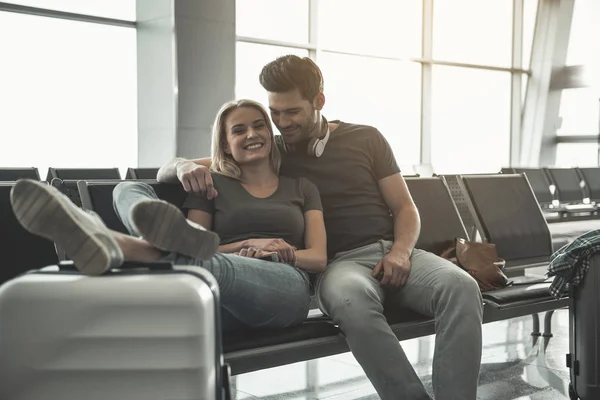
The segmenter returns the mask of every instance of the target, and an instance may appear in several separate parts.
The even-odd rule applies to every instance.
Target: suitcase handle
[[[119,269],[123,270],[146,269],[152,271],[167,271],[173,269],[173,264],[169,262],[125,262]],[[69,261],[59,261],[58,266],[60,271],[78,271],[73,261],[67,260]]]

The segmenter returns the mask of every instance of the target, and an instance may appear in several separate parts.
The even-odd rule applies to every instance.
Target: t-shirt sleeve
[[[190,193],[187,197],[182,206],[182,209],[186,210],[199,210],[204,211],[211,214],[214,214],[214,199],[208,200],[205,196],[198,194],[194,193]]]
[[[305,178],[299,178],[299,181],[301,192],[304,198],[304,202],[303,213],[312,210],[316,210],[323,211],[320,195],[318,190],[316,186],[312,182]]]
[[[392,150],[389,144],[383,135],[375,128],[370,138],[371,160],[373,167],[373,171],[376,179],[380,180],[389,176],[399,173],[400,169],[397,164]]]

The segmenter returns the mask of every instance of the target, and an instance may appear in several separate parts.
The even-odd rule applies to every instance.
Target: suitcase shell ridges
[[[79,398],[92,399],[124,398],[165,399],[216,399],[217,395],[215,355],[220,345],[215,325],[215,296],[209,285],[197,277],[180,271],[173,273],[147,274],[126,274],[122,276],[87,277],[76,274],[30,274],[19,277],[0,287],[0,374],[4,382],[0,387],[0,398],[23,400]]]

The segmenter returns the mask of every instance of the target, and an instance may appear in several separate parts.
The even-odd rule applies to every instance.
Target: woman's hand
[[[244,257],[257,258],[266,258],[272,255],[278,255],[278,253],[273,251],[266,251],[252,247],[248,247],[250,248],[244,248],[237,252],[233,254]]]
[[[294,265],[296,262],[296,255],[295,253],[297,249],[283,240],[276,238],[270,238],[266,239],[250,239],[244,242],[243,248],[252,248],[264,251],[277,253],[280,261]]]

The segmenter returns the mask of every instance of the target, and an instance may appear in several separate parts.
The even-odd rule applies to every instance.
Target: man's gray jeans
[[[317,293],[321,310],[332,318],[344,333],[350,348],[382,399],[387,400],[397,399],[418,400],[430,398],[383,315],[383,303],[398,305],[435,318],[435,350],[433,362],[433,389],[436,400],[475,400],[481,359],[482,343],[481,339],[483,308],[481,293],[475,280],[456,265],[431,253],[416,249],[412,252],[410,276],[405,286],[396,290],[384,290],[372,275],[375,265],[391,248],[392,243],[388,241],[379,242],[346,252],[338,253],[318,282]]]

